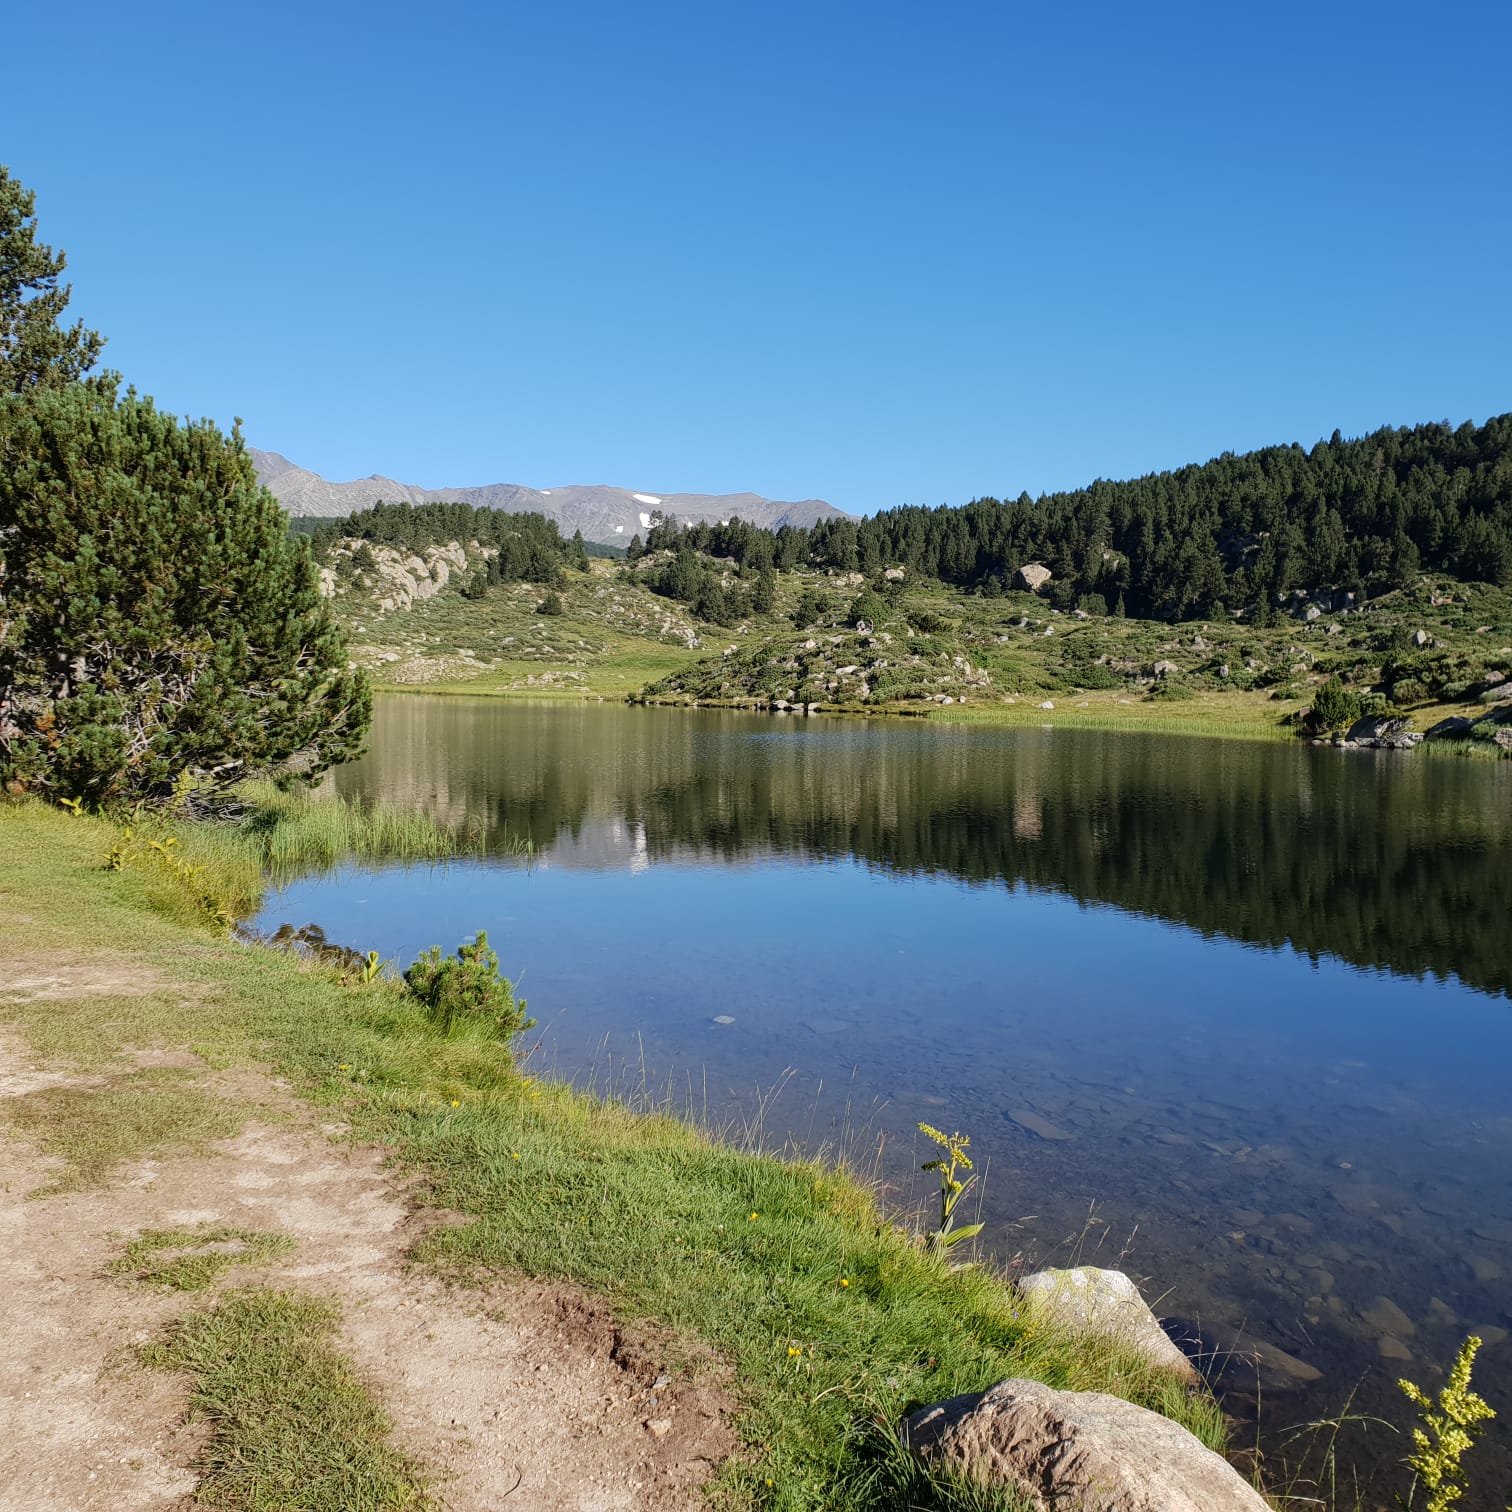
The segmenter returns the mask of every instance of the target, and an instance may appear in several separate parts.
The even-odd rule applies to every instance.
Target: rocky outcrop
[[[418,553],[391,546],[345,539],[331,549],[330,564],[320,570],[320,591],[329,598],[345,592],[347,583],[362,585],[377,615],[405,610],[440,593],[456,575],[468,573],[470,560],[482,561],[494,554],[494,549],[454,542],[428,546]]]
[[[1354,723],[1346,734],[1346,742],[1356,746],[1384,749],[1409,749],[1420,743],[1424,737],[1420,732],[1412,731],[1408,719],[1386,716],[1361,718]]]
[[[1031,592],[1038,593],[1041,588],[1052,579],[1053,573],[1041,563],[1030,563],[1019,568],[1015,579],[1016,585]]]
[[[1154,663],[1151,669],[1152,675],[1157,678],[1163,678],[1179,674],[1180,670],[1179,666],[1172,661],[1163,659]]]
[[[956,1397],[913,1414],[902,1424],[902,1440],[925,1460],[951,1462],[979,1481],[1009,1488],[1028,1499],[1037,1512],[1269,1512],[1265,1501],[1225,1460],[1172,1420],[1111,1395],[1060,1391],[1032,1381],[1009,1378],[982,1394]]]
[[[1023,1278],[1018,1285],[1029,1320],[1050,1324],[1060,1331],[1105,1339],[1147,1359],[1152,1365],[1192,1384],[1200,1378],[1187,1357],[1169,1338],[1131,1279],[1121,1271],[1085,1266],[1069,1269],[1047,1269]]]

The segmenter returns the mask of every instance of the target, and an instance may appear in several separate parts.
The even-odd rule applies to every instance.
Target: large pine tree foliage
[[[321,596],[306,543],[288,535],[286,515],[259,484],[238,432],[227,438],[212,422],[182,423],[131,392],[119,399],[110,384],[71,384],[0,395],[0,780],[12,791],[38,791],[102,802],[166,797],[186,772],[196,784],[223,785],[254,771],[316,773],[357,753],[370,716],[370,693],[360,673],[348,669],[344,646]]]
[[[38,387],[59,387],[79,379],[93,367],[104,344],[98,333],[85,329],[81,321],[66,329],[58,324],[69,301],[71,287],[57,283],[66,258],[36,238],[34,196],[0,164],[0,394],[23,393]]]

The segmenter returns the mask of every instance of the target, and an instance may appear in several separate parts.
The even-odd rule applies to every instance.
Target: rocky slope
[[[636,533],[644,535],[657,511],[686,520],[726,520],[734,516],[774,530],[784,524],[811,525],[820,519],[843,517],[843,512],[822,500],[774,501],[755,494],[658,494],[602,485],[577,485],[541,490],[507,482],[474,487],[427,489],[375,474],[360,480],[333,483],[273,452],[249,449],[260,479],[293,517],[340,518],[381,501],[413,503],[457,502],[514,512],[538,512],[556,521],[565,537],[580,529],[586,541],[626,545]]]

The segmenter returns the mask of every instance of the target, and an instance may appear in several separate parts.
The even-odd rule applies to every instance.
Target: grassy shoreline
[[[1096,729],[1300,744],[1296,729],[1283,723],[1285,717],[1306,707],[1305,702],[1278,704],[1267,699],[1240,697],[1212,698],[1213,712],[1202,712],[1208,701],[1134,704],[1126,710],[1104,695],[1056,703],[1054,711],[1046,711],[1031,702],[960,704],[950,707],[901,703],[893,705],[820,704],[814,709],[818,717],[841,719],[919,720],[945,725],[971,724],[990,727]],[[472,681],[447,681],[425,684],[374,683],[374,692],[383,697],[473,698],[524,703],[629,703],[651,708],[720,710],[779,718],[805,717],[775,712],[767,701],[743,697],[721,699],[625,694],[606,695],[575,688],[522,688],[497,685],[485,677]]]
[[[465,1220],[435,1229],[416,1252],[416,1263],[464,1283],[507,1274],[575,1284],[607,1299],[622,1319],[653,1329],[685,1370],[712,1359],[734,1374],[746,1452],[722,1468],[713,1491],[720,1506],[879,1509],[906,1495],[915,1506],[1008,1506],[1006,1499],[969,1500],[887,1451],[884,1428],[911,1407],[1018,1375],[1125,1396],[1177,1417],[1211,1444],[1222,1443],[1223,1423],[1213,1403],[1115,1350],[1033,1328],[1020,1316],[1014,1292],[986,1270],[950,1271],[879,1211],[875,1192],[844,1171],[733,1149],[685,1122],[522,1076],[498,1044],[440,1035],[395,981],[353,987],[306,960],[227,938],[208,923],[198,895],[220,875],[215,850],[184,834],[191,863],[206,868],[190,882],[158,865],[105,870],[101,859],[120,833],[109,823],[23,803],[0,808],[8,853],[17,856],[0,907],[9,950],[41,958],[107,957],[122,988],[55,1003],[0,998],[4,1014],[48,1061],[100,1075],[100,1090],[76,1092],[67,1108],[73,1142],[93,1131],[90,1180],[149,1141],[167,1151],[217,1136],[225,1109],[210,1108],[175,1133],[138,1118],[122,1125],[119,1104],[149,1090],[124,1053],[131,1046],[190,1047],[214,1066],[268,1065],[316,1107],[337,1113],[359,1139],[385,1147],[399,1171],[422,1182],[428,1202]],[[175,1101],[189,1107],[202,1095],[179,1085]],[[48,1104],[12,1099],[45,1120]]]

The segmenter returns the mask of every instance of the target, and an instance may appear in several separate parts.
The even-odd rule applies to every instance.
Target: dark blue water
[[[1487,1337],[1476,1380],[1503,1418],[1477,1453],[1482,1483],[1507,1474],[1512,1394],[1512,1000],[1512,765],[1056,731],[983,730],[415,698],[381,705],[372,756],[337,775],[341,790],[417,805],[504,841],[528,836],[534,857],[304,879],[269,899],[261,924],[320,922],[332,939],[402,961],[484,929],[539,1020],[537,1061],[558,1074],[674,1103],[768,1140],[837,1150],[886,1179],[900,1208],[919,1200],[917,1121],[966,1130],[986,1162],[983,1244],[997,1255],[1117,1264],[1146,1279],[1163,1312],[1200,1320],[1209,1336],[1243,1331],[1322,1372],[1317,1380],[1267,1374],[1266,1436],[1344,1403],[1405,1422],[1397,1375],[1431,1383],[1471,1328]],[[1376,1432],[1362,1459],[1406,1452]]]

